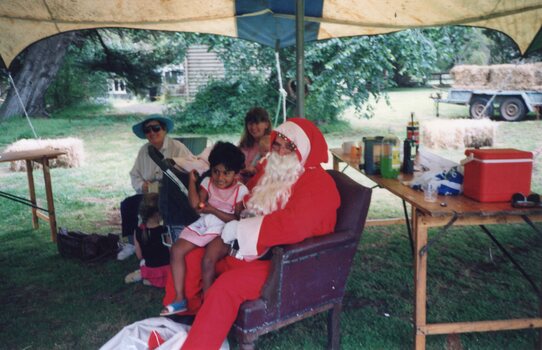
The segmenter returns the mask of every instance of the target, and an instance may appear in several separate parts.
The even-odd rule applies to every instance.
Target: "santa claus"
[[[270,261],[267,254],[273,246],[297,243],[307,238],[332,233],[336,219],[336,211],[340,204],[340,198],[333,180],[320,165],[328,160],[327,145],[323,135],[313,123],[305,119],[292,118],[277,128],[271,135],[271,151],[264,161],[263,170],[254,177],[248,185],[252,195],[246,200],[246,215],[241,220],[229,222],[222,232],[222,239],[227,243],[237,240],[239,248],[235,256],[228,256],[217,264],[218,277],[204,296],[204,303],[201,302],[201,261],[204,249],[193,250],[186,258],[187,270],[185,284],[185,294],[188,300],[189,312],[197,312],[193,325],[182,349],[218,349],[227,335],[236,318],[240,306],[244,301],[257,299],[269,273]],[[174,290],[172,284],[168,283],[163,305],[167,305],[174,299]]]

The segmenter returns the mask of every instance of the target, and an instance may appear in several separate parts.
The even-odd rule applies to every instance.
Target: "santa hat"
[[[309,120],[302,118],[291,118],[276,128],[271,134],[271,145],[275,140],[278,133],[283,135],[296,146],[296,153],[302,165],[306,168],[314,167],[319,165],[328,161],[328,148],[324,137],[320,130]]]

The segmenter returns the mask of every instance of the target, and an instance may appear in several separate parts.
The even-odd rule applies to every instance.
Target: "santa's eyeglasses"
[[[288,138],[284,135],[280,133],[277,133],[277,139],[272,143],[271,147],[273,151],[278,152],[282,149],[286,150],[287,152],[292,153],[297,151],[297,146]],[[276,140],[279,139],[286,141],[284,143],[280,143]]]

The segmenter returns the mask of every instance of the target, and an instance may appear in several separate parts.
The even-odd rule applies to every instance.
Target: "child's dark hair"
[[[142,237],[145,244],[148,239],[149,234],[146,226],[148,219],[155,215],[155,214],[159,213],[159,197],[158,193],[145,193],[140,203],[139,208],[139,215],[141,219],[143,225],[142,230]]]
[[[233,144],[229,142],[225,142],[219,141],[215,145],[211,151],[208,158],[211,168],[212,168],[222,163],[227,170],[237,173],[244,168],[245,157],[242,151],[238,147]]]

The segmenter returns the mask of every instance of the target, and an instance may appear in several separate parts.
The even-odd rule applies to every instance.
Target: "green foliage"
[[[181,62],[189,45],[193,43],[206,44],[222,58],[227,72],[226,81],[212,83],[198,95],[193,103],[168,102],[171,114],[177,115],[178,121],[183,130],[196,131],[239,130],[241,119],[249,106],[266,105],[271,115],[275,113],[278,87],[274,49],[251,42],[219,36],[123,29],[100,29],[88,31],[87,40],[76,48],[71,48],[64,65],[47,96],[48,103],[54,108],[61,108],[105,94],[105,81],[108,76],[118,77],[126,81],[129,89],[136,94],[145,95],[160,82],[159,67]],[[503,34],[489,30],[459,26],[407,30],[385,35],[334,39],[306,44],[305,53],[305,75],[311,81],[305,109],[307,117],[323,124],[336,122],[338,116],[347,108],[354,107],[360,117],[372,117],[372,109],[367,103],[371,96],[378,98],[390,87],[419,85],[424,83],[432,72],[447,71],[455,64],[475,64],[500,63],[517,56],[514,44]],[[296,76],[295,50],[291,47],[279,50],[283,85]],[[294,115],[295,100],[290,97],[288,101],[288,115]],[[205,115],[204,123],[198,116]]]
[[[64,63],[46,93],[46,103],[52,111],[79,104],[86,103],[98,97],[105,97],[107,94],[107,75],[103,72],[95,72],[80,64],[81,57],[84,56],[87,50],[72,45],[65,56]]]
[[[265,107],[272,116],[276,98],[264,80],[248,74],[243,80],[232,81],[212,81],[205,87],[200,90],[191,103],[175,102],[168,105],[167,114],[174,118],[176,130],[183,132],[209,132],[213,133],[233,131],[240,132],[244,124],[244,116],[249,109],[256,106]]]
[[[372,117],[372,110],[367,104],[370,96],[379,97],[386,89],[396,86],[407,86],[423,84],[432,72],[447,71],[456,63],[487,63],[491,54],[495,52],[494,47],[505,45],[503,36],[498,34],[487,36],[481,29],[455,26],[449,27],[407,30],[384,35],[333,39],[305,44],[305,74],[311,82],[305,108],[307,116],[321,123],[332,122],[348,107],[354,107],[361,117]],[[278,83],[273,49],[250,42],[217,36],[206,36],[199,39],[203,43],[210,45],[220,56],[224,62],[229,76],[234,77],[243,72],[253,72],[270,78],[267,88],[271,91],[276,90]],[[284,48],[279,51],[283,83],[295,78],[296,73],[295,52],[293,48]],[[295,102],[289,100],[290,116]]]
[[[508,63],[512,60],[519,58],[520,52],[517,46],[511,38],[504,34],[500,32],[493,30],[487,29],[483,29],[483,34],[489,39],[488,48],[490,52],[490,64],[497,64]],[[538,57],[538,61],[541,59]]]
[[[87,43],[90,49],[88,54],[81,62],[94,71],[102,71],[124,79],[129,90],[138,95],[146,96],[149,88],[157,86],[160,82],[160,73],[158,69],[166,65],[181,63],[184,58],[187,47],[193,40],[194,34],[186,33],[166,32],[126,29],[100,29],[92,32]]]
[[[53,110],[73,105],[93,99],[107,96],[107,79],[111,77],[121,78],[126,82],[129,90],[134,93],[145,96],[149,89],[160,84],[161,78],[159,68],[169,64],[177,64],[182,61],[193,34],[124,29],[100,29],[86,31],[83,36],[84,40],[73,44],[69,49],[62,67],[47,92],[46,101]]]

